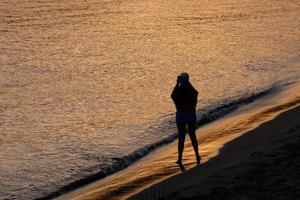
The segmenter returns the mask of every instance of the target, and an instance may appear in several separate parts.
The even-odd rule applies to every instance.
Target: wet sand
[[[186,140],[183,163],[186,171],[182,172],[178,166],[174,163],[177,157],[177,141],[156,150],[152,153],[138,161],[126,169],[100,180],[58,197],[57,199],[124,199],[128,198],[135,199],[157,199],[161,196],[166,196],[172,198],[185,198],[198,199],[201,191],[204,195],[214,195],[216,190],[223,187],[216,187],[217,184],[223,184],[221,178],[231,174],[233,183],[227,185],[239,188],[239,185],[251,183],[246,179],[248,172],[242,170],[248,167],[254,172],[247,178],[255,180],[262,175],[256,172],[256,164],[244,164],[246,161],[255,163],[265,153],[258,153],[271,151],[287,141],[293,142],[297,141],[283,137],[294,131],[296,136],[299,126],[299,120],[300,90],[300,84],[295,84],[284,88],[277,92],[240,108],[232,113],[222,118],[202,127],[197,130],[197,138],[199,142],[200,154],[202,158],[202,162],[200,166],[196,166],[194,153],[189,139]],[[272,164],[258,164],[261,170],[269,166],[277,166]],[[269,172],[274,176],[277,172],[272,170],[266,170],[268,176]],[[207,189],[203,190],[201,184],[205,185]],[[237,175],[244,172],[245,176]],[[212,199],[216,197],[209,196],[208,199]],[[208,181],[211,180],[210,184],[202,181]],[[239,184],[235,177],[241,181]],[[283,153],[278,155],[284,156],[286,154]],[[261,159],[265,161],[266,157]],[[287,136],[293,138],[293,136]]]
[[[222,200],[231,199],[300,199],[300,176],[299,172],[300,162],[300,155],[299,151],[300,141],[300,105],[281,114],[274,119],[269,121],[233,140],[224,145],[217,156],[202,164],[186,172],[170,178],[159,183],[133,196],[128,199],[151,199],[155,198],[170,199],[218,199]]]

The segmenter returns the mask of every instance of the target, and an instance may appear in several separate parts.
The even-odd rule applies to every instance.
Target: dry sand
[[[288,199],[286,200],[300,199],[300,155],[299,151],[300,143],[300,106],[281,114],[274,119],[265,123],[253,130],[225,144],[217,156],[211,159],[207,162],[186,172],[165,180],[151,187],[136,195],[131,197],[131,199],[151,199],[155,193],[159,193],[163,194],[161,199],[216,199],[220,200],[233,199]]]

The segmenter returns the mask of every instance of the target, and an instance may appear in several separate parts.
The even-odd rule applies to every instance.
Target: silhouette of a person
[[[198,93],[196,89],[192,85],[189,80],[189,75],[183,71],[177,78],[177,82],[175,87],[171,95],[177,110],[176,115],[176,123],[178,130],[178,159],[176,162],[177,164],[182,165],[182,158],[184,147],[185,136],[186,130],[187,125],[189,135],[195,152],[196,160],[197,164],[200,164],[200,156],[198,150],[198,144],[197,139],[195,134],[196,124],[196,109]]]

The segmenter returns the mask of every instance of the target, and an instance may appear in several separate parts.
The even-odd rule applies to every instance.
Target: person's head
[[[185,72],[182,72],[179,76],[181,82],[183,83],[187,83],[189,80],[189,74]]]

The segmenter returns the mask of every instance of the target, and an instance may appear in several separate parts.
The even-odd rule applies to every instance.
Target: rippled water
[[[300,74],[300,2],[296,0],[239,0],[223,1],[193,0],[187,1],[177,0],[113,1],[100,0],[48,1],[30,0],[0,0],[0,174],[0,199],[29,199],[46,195],[65,185],[110,166],[116,159],[127,155],[144,146],[161,140],[174,134],[174,106],[170,97],[178,73],[185,71],[190,73],[191,81],[200,94],[198,109],[210,107],[258,92],[273,85],[299,80]]]

